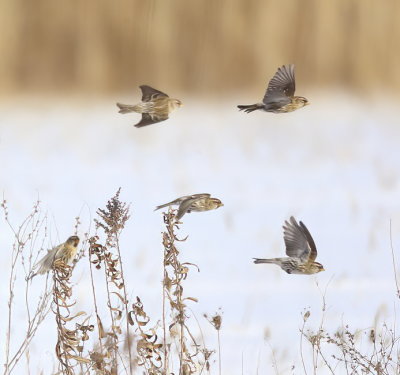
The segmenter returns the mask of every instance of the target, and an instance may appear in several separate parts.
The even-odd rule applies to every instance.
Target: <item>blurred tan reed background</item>
[[[0,77],[2,94],[33,92],[94,92],[101,95],[122,90],[132,90],[137,84],[148,83],[172,93],[176,90],[200,94],[221,94],[236,90],[259,90],[261,79],[263,86],[279,64],[292,62],[296,64],[300,84],[321,87],[343,86],[357,90],[390,89],[397,92],[400,87],[400,0],[372,0],[200,0],[71,0],[65,1],[43,0],[3,0],[0,4]]]

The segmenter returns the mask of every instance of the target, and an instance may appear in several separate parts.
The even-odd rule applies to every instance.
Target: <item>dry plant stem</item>
[[[394,250],[392,238],[392,222],[390,219],[390,242],[392,258],[393,271],[394,275],[395,283],[396,287],[397,297],[400,298],[400,288],[397,277],[396,261],[394,253]]]
[[[54,313],[57,326],[57,335],[56,354],[59,361],[59,368],[62,373],[67,375],[71,375],[75,374],[75,368],[79,367],[78,372],[82,374],[88,371],[88,367],[91,366],[92,361],[86,358],[82,355],[84,348],[84,342],[89,339],[88,332],[92,332],[95,326],[86,324],[88,318],[81,324],[75,323],[74,329],[70,329],[67,325],[77,317],[86,313],[82,311],[71,316],[70,308],[76,303],[71,299],[72,295],[72,289],[70,283],[73,267],[65,264],[62,259],[54,260],[52,265],[53,279],[53,300],[52,309]],[[87,367],[85,371],[84,365]]]
[[[46,278],[46,283],[43,294],[39,298],[35,313],[31,319],[28,301],[29,289],[28,285],[29,281],[26,281],[27,285],[26,287],[25,298],[26,306],[28,313],[28,324],[25,337],[19,348],[9,362],[9,368],[11,373],[12,371],[19,360],[27,349],[41,323],[50,311],[49,303],[51,295],[51,291],[48,288],[48,281]]]
[[[204,335],[199,322],[196,316],[193,312],[192,309],[189,308],[190,312],[191,310],[192,315],[196,321],[200,333],[202,345],[203,347],[202,351],[205,358],[205,360],[201,367],[199,374],[200,375],[203,373],[205,366],[207,371],[209,374],[210,372],[208,360],[209,358],[215,351],[208,350],[206,347],[205,342]],[[206,315],[205,316],[207,319]]]
[[[20,254],[21,248],[18,241],[17,247],[13,246],[12,263],[10,272],[8,290],[9,290],[8,307],[8,320],[6,338],[6,355],[5,370],[4,374],[6,375],[10,373],[10,346],[11,336],[12,314],[12,310],[14,295],[14,288],[16,276],[15,272],[16,266],[17,261]]]
[[[195,372],[196,364],[193,359],[200,353],[196,342],[185,322],[187,318],[185,308],[186,308],[185,301],[190,300],[197,302],[197,299],[190,297],[183,297],[184,288],[181,282],[187,278],[189,272],[190,266],[198,267],[195,265],[187,262],[181,263],[178,256],[179,252],[175,245],[175,241],[185,241],[186,239],[178,239],[174,232],[175,228],[179,229],[178,224],[175,220],[175,211],[171,209],[166,213],[164,213],[164,222],[166,226],[166,230],[163,234],[164,258],[164,278],[163,282],[164,294],[168,300],[170,305],[172,322],[169,326],[170,334],[172,329],[177,332],[178,340],[179,374],[191,374]],[[193,353],[187,348],[185,332],[189,336],[195,350]],[[165,372],[168,369],[164,368]]]
[[[112,310],[111,295],[107,271],[107,264],[104,256],[103,260],[104,264],[104,268],[103,266],[105,277],[106,282],[107,298],[107,304],[110,316],[111,322],[111,328],[113,333],[112,338],[114,342],[114,348],[112,351],[112,359],[113,365],[116,370],[117,366],[117,349],[116,349],[118,345],[118,332],[116,331],[116,327],[117,327],[113,311]]]
[[[169,363],[168,359],[167,342],[166,318],[166,299],[167,293],[164,282],[162,284],[162,317],[163,339],[163,344],[164,366],[164,374],[168,374],[169,372]],[[163,281],[167,280],[168,274],[165,265],[165,260],[164,263],[164,276]],[[166,258],[166,250],[164,247],[164,261]]]
[[[92,259],[92,255],[91,246],[89,249],[89,258],[88,256],[89,262],[90,276],[92,292],[94,307],[94,308],[96,315],[96,319],[98,326],[98,341],[100,349],[100,353],[103,353],[103,345],[101,337],[101,333],[100,328],[98,323],[99,321],[99,314],[95,288],[94,283],[93,275],[93,271],[92,266],[93,268]]]
[[[40,325],[49,311],[49,303],[51,294],[47,287],[47,282],[45,288],[37,303],[35,311],[31,315],[28,299],[30,282],[26,281],[25,288],[25,308],[27,316],[27,324],[26,333],[13,355],[10,352],[11,334],[13,311],[15,292],[15,283],[18,274],[20,275],[24,273],[26,275],[32,272],[32,265],[30,261],[35,247],[35,242],[39,236],[47,216],[41,217],[39,209],[40,201],[36,201],[31,212],[25,219],[16,231],[8,218],[8,212],[7,203],[4,198],[0,206],[1,206],[4,215],[4,219],[7,225],[13,233],[15,239],[11,259],[11,267],[9,279],[8,315],[6,336],[4,374],[10,374],[28,348]],[[25,266],[25,258],[29,259],[27,270]],[[25,250],[28,251],[28,255],[24,254]],[[19,270],[19,262],[22,266]],[[44,239],[46,236],[46,232],[44,232]]]
[[[329,285],[333,279],[333,275],[327,283],[323,292],[321,290],[317,281],[316,283],[317,287],[321,294],[322,301],[322,305],[321,309],[322,309],[321,319],[318,332],[317,335],[318,335],[318,339],[316,349],[316,361],[314,364],[314,371],[316,374],[318,355],[320,355],[325,364],[331,373],[334,375],[334,371],[325,357],[321,349],[320,342],[321,338],[320,335],[322,335],[324,331],[324,325],[326,310],[327,309],[326,302],[326,296],[327,290]]]
[[[140,338],[137,342],[138,365],[143,367],[146,373],[150,375],[163,375],[167,374],[163,370],[162,358],[160,353],[160,349],[164,345],[157,343],[158,336],[157,338],[156,328],[148,328],[144,329],[150,321],[150,319],[144,310],[143,305],[139,297],[136,297],[136,302],[132,306],[132,311],[128,314],[128,319],[131,325],[136,324]]]
[[[300,353],[303,369],[305,374],[307,375],[307,372],[304,359],[303,352],[303,342],[304,330],[306,322],[306,318],[305,320],[304,318],[302,327],[300,331],[301,332],[300,339]]]
[[[275,374],[279,375],[279,370],[275,354],[275,352],[272,347],[268,339],[267,341],[268,345],[271,351],[272,361],[275,373]]]
[[[71,317],[70,309],[76,302],[71,301],[72,291],[70,284],[70,278],[72,274],[73,267],[67,265],[60,259],[53,261],[52,271],[53,273],[53,302],[52,307],[57,326],[57,335],[56,354],[59,361],[59,367],[62,374],[71,375],[75,374],[75,367],[79,366],[81,369],[80,373],[84,373],[83,368],[83,364],[89,366],[92,361],[82,356],[83,344],[88,338],[87,332],[92,331],[94,327],[83,324],[79,324],[75,323],[75,329],[68,328],[67,324],[79,316],[86,314],[80,311]],[[81,337],[78,336],[81,331]]]
[[[69,362],[68,353],[69,352],[68,341],[64,325],[66,320],[69,316],[69,309],[70,305],[68,305],[67,298],[72,294],[69,285],[69,274],[63,274],[62,269],[57,269],[57,268],[53,261],[53,302],[55,309],[54,311],[57,325],[58,338],[56,347],[56,351],[60,364],[62,373],[68,375],[75,374]],[[65,309],[66,313],[65,318],[61,312],[61,308]],[[59,261],[60,267],[66,267],[66,265]]]
[[[217,330],[218,346],[218,351],[219,367],[219,375],[221,375],[222,374],[221,369],[221,352],[220,335],[220,330]]]
[[[95,219],[97,229],[102,228],[106,236],[105,246],[97,245],[100,250],[104,268],[107,292],[107,301],[112,323],[113,357],[115,371],[117,371],[117,355],[121,355],[118,351],[118,336],[121,332],[120,326],[116,324],[122,317],[122,310],[118,307],[112,305],[111,293],[118,297],[124,306],[126,319],[129,365],[130,374],[133,374],[133,361],[131,351],[131,342],[129,325],[128,320],[128,301],[126,289],[119,243],[119,236],[129,218],[129,205],[120,201],[119,197],[121,188],[116,193],[107,203],[105,209],[98,209],[97,212],[99,219]],[[123,288],[123,296],[118,292]],[[125,367],[124,361],[122,361],[123,366]]]
[[[126,286],[123,269],[122,259],[120,250],[119,239],[119,234],[116,238],[116,247],[118,255],[120,268],[121,277],[123,281],[124,304],[125,309],[126,317],[128,317],[129,312],[128,309],[128,300],[127,295]],[[128,351],[129,363],[130,375],[131,373],[132,375],[133,371],[132,364],[133,366],[133,360],[131,350],[131,341],[130,328],[129,323],[127,318],[126,319],[127,338],[128,346]]]
[[[178,260],[178,252],[174,245],[176,237],[174,233],[175,221],[175,217],[171,210],[163,216],[167,226],[167,233],[164,233],[164,237],[168,236],[167,240],[170,246],[166,246],[164,262],[164,270],[169,264],[173,269],[173,277],[171,280],[172,285],[176,286],[174,293],[175,301],[172,301],[167,290],[167,294],[172,302],[171,306],[172,310],[176,310],[177,315],[174,324],[179,323],[179,374],[182,374],[183,363],[184,333],[184,320],[185,314],[182,302],[182,287],[180,283],[181,279],[181,271],[180,263]],[[166,271],[166,277],[169,279],[168,271]]]

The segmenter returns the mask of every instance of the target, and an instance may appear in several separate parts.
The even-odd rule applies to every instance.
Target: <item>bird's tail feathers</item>
[[[254,259],[254,263],[257,264],[265,263],[270,264],[275,264],[280,260],[277,258],[264,259],[262,258],[252,258]]]
[[[136,110],[135,105],[129,105],[118,103],[116,103],[117,107],[120,109],[119,112],[119,113],[124,114],[132,112],[136,112]]]
[[[247,113],[253,112],[254,111],[260,108],[262,108],[263,107],[259,105],[261,104],[256,103],[258,104],[246,105],[239,105],[237,106],[241,112],[243,110]]]

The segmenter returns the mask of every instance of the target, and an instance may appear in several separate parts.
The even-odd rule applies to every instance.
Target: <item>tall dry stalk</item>
[[[144,369],[145,373],[149,375],[167,375],[163,370],[163,362],[160,350],[163,346],[163,344],[159,342],[157,331],[159,327],[146,327],[150,322],[150,318],[145,311],[142,303],[139,297],[136,297],[136,302],[132,304],[132,310],[129,314],[129,322],[132,326],[136,325],[136,330],[139,337],[136,343],[136,348],[138,359],[137,364]]]
[[[24,354],[26,354],[30,344],[40,326],[49,312],[50,308],[51,290],[46,280],[44,287],[38,297],[33,295],[30,288],[31,282],[28,277],[33,271],[33,266],[38,256],[35,251],[39,245],[43,249],[44,243],[47,237],[47,216],[42,214],[40,210],[40,201],[36,201],[30,214],[25,218],[21,224],[16,227],[10,220],[7,200],[3,199],[0,205],[2,212],[4,221],[6,225],[12,233],[14,240],[12,247],[10,272],[8,280],[8,308],[6,316],[7,321],[5,337],[5,353],[4,374],[8,375],[13,372]],[[25,334],[18,337],[13,337],[12,332],[14,324],[14,307],[20,304],[25,304],[25,309],[26,327]],[[23,276],[25,277],[23,289],[24,289],[23,298],[19,299],[20,295],[16,294],[16,283],[19,278],[20,282]],[[11,353],[11,342],[16,349]]]
[[[194,374],[201,365],[197,357],[201,352],[198,345],[187,324],[188,317],[186,309],[186,304],[188,301],[197,302],[196,298],[184,295],[184,289],[183,282],[188,277],[191,267],[198,268],[195,264],[187,262],[182,262],[180,258],[180,253],[176,246],[176,242],[182,242],[188,238],[179,239],[174,231],[180,229],[175,218],[175,211],[171,209],[166,213],[164,213],[164,221],[166,229],[163,233],[164,259],[163,300],[164,366],[164,373],[168,375],[171,365],[169,357],[171,353],[171,343],[168,342],[167,335],[176,340],[178,356],[179,375]],[[167,328],[167,313],[166,302],[169,302],[169,312],[171,321],[168,324],[168,331]]]
[[[395,284],[396,292],[397,297],[400,299],[400,286],[397,275],[397,267],[395,254],[393,245],[392,234],[392,223],[390,219],[389,229],[390,243],[391,254],[392,258],[393,271]]]
[[[208,317],[205,313],[204,316],[214,328],[217,332],[218,346],[218,363],[219,375],[223,374],[222,373],[221,368],[222,368],[221,355],[221,349],[220,332],[222,324],[222,312],[218,312],[213,315],[214,316]]]
[[[107,295],[107,307],[109,312],[111,324],[111,330],[106,333],[99,316],[95,287],[92,276],[92,287],[94,301],[96,312],[99,334],[98,338],[101,355],[105,359],[109,354],[111,357],[111,368],[108,370],[113,373],[118,371],[118,367],[120,355],[119,338],[122,334],[122,331],[120,322],[125,314],[129,373],[133,374],[133,357],[131,351],[131,334],[128,319],[129,311],[128,306],[129,302],[125,282],[120,246],[120,234],[130,217],[129,210],[130,206],[119,200],[120,188],[113,197],[106,203],[106,208],[97,210],[98,219],[95,219],[96,229],[97,232],[101,231],[105,234],[104,246],[100,242],[100,234],[94,236],[89,239],[90,246],[89,253],[90,266],[92,275],[92,264],[98,269],[103,268]],[[108,341],[103,344],[103,338],[107,337]],[[123,360],[122,365],[126,368]]]
[[[77,317],[85,314],[85,312],[79,312],[72,316],[70,309],[76,302],[71,300],[72,294],[72,289],[70,284],[70,280],[73,268],[59,259],[53,262],[53,301],[52,308],[54,313],[57,326],[57,333],[58,335],[56,347],[56,354],[59,361],[61,374],[72,375],[76,373],[75,368],[83,364],[90,365],[91,360],[82,356],[83,347],[79,344],[87,340],[88,332],[93,331],[93,326],[83,325],[76,325],[74,329],[68,328],[67,325],[71,323]]]

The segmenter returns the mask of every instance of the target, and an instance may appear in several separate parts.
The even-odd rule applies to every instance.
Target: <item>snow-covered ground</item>
[[[320,97],[315,93],[311,106],[287,115],[261,113],[243,114],[235,108],[237,96],[230,102],[210,103],[190,99],[165,122],[141,129],[131,126],[140,118],[137,114],[119,115],[114,103],[122,97],[99,101],[38,99],[3,102],[0,106],[0,188],[9,204],[10,218],[17,225],[27,215],[38,196],[42,202],[42,211],[48,213],[52,244],[63,241],[72,233],[76,215],[81,217],[80,235],[87,231],[98,207],[104,207],[107,200],[121,187],[121,199],[131,203],[132,216],[122,236],[122,246],[128,289],[131,296],[140,295],[150,316],[156,321],[161,311],[162,248],[161,244],[162,216],[154,207],[182,195],[207,192],[223,200],[224,206],[215,211],[185,215],[180,235],[189,239],[179,245],[183,259],[198,265],[201,272],[192,271],[184,286],[187,295],[199,298],[191,307],[199,320],[208,347],[216,347],[216,334],[201,314],[213,314],[220,306],[223,311],[222,342],[223,374],[272,374],[271,346],[275,351],[279,373],[289,373],[293,363],[300,372],[299,334],[304,308],[311,308],[310,325],[316,327],[321,316],[322,291],[327,287],[326,327],[333,331],[345,322],[355,329],[371,328],[378,311],[381,321],[394,322],[395,289],[390,247],[389,222],[391,218],[395,251],[400,254],[400,126],[397,107],[379,100],[362,99],[343,94]],[[325,266],[326,272],[310,277],[287,275],[275,266],[252,264],[252,257],[276,257],[284,254],[282,223],[292,215],[305,222],[311,232],[319,250],[318,260]],[[55,328],[50,315],[31,346],[32,369],[49,369],[54,362]],[[6,261],[1,264],[1,311],[6,311],[6,298],[12,234],[1,220],[0,245]],[[75,270],[77,310],[90,310],[89,285],[84,258]],[[17,307],[14,322],[22,321],[23,308]],[[2,317],[0,324],[1,342],[4,343],[5,321]],[[37,277],[32,284],[40,286],[44,279]],[[1,363],[5,362],[2,344]],[[268,343],[263,339],[268,330]]]

